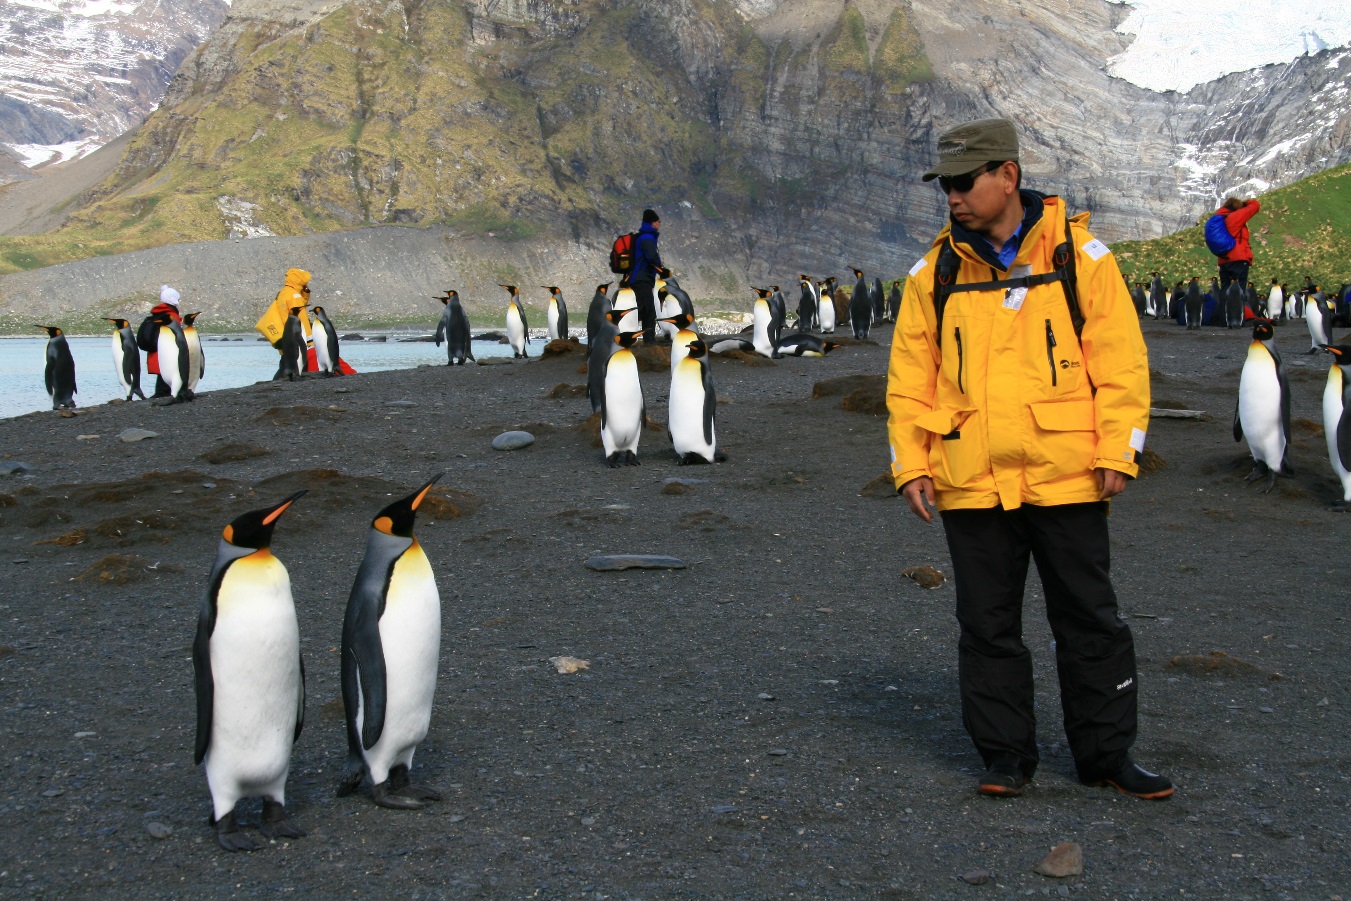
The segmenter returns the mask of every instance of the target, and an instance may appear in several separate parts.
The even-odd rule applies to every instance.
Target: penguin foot
[[[1351,503],[1349,503],[1343,499],[1336,499],[1328,507],[1328,512],[1337,512],[1342,513],[1347,512],[1351,512]]]
[[[393,793],[403,796],[425,801],[441,801],[442,797],[439,792],[429,787],[410,783],[408,766],[401,764],[390,769],[387,783]]]
[[[408,810],[420,809],[425,806],[423,801],[390,791],[389,781],[372,786],[372,797],[375,804],[384,808]]]
[[[627,451],[625,454],[625,464],[631,466],[637,466],[641,465],[636,453],[632,451]]]
[[[298,838],[306,836],[306,832],[295,824],[288,816],[283,804],[269,799],[264,799],[263,804],[262,821],[260,825],[260,832],[269,839],[282,838]]]
[[[259,844],[250,836],[240,831],[236,818],[235,813],[232,811],[215,822],[218,844],[225,850],[233,852],[258,850]]]
[[[615,452],[605,459],[607,464],[610,468],[617,468],[624,464],[623,454],[619,452]]]
[[[358,765],[344,770],[335,793],[339,797],[345,797],[355,792],[362,782],[365,775],[364,765]]]

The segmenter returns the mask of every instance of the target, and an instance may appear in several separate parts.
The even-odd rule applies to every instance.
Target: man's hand
[[[932,479],[926,476],[922,476],[911,480],[903,485],[900,492],[907,502],[913,513],[927,523],[932,523],[932,508],[935,508],[935,491]]]
[[[1098,467],[1095,471],[1100,492],[1099,499],[1106,500],[1123,492],[1128,482],[1127,476],[1120,471]]]

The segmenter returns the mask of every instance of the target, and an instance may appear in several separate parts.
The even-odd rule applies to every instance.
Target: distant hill
[[[1250,223],[1254,256],[1251,281],[1260,287],[1269,284],[1273,277],[1292,288],[1302,285],[1307,274],[1319,285],[1335,289],[1344,283],[1351,283],[1351,164],[1336,167],[1259,196],[1263,209]],[[1151,272],[1159,271],[1168,285],[1198,275],[1204,285],[1217,270],[1217,261],[1205,246],[1201,224],[1151,241],[1118,241],[1111,246],[1129,282],[1149,282]]]

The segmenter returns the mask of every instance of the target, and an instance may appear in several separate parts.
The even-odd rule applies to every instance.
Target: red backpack
[[[636,236],[634,233],[625,233],[618,236],[613,243],[610,253],[609,265],[612,272],[619,274],[627,274],[632,270],[634,263],[634,244]]]

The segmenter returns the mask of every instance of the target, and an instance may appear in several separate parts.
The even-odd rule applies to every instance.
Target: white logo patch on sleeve
[[[927,264],[927,260],[922,257],[917,262],[909,271],[908,275],[913,277],[923,269]]]
[[[1129,446],[1136,451],[1142,453],[1145,446],[1146,436],[1146,432],[1137,428],[1133,428],[1129,442]]]
[[[1094,239],[1082,247],[1082,251],[1089,256],[1092,260],[1096,261],[1107,255],[1111,252],[1109,248],[1098,239]]]

